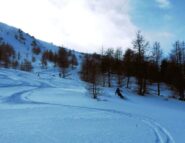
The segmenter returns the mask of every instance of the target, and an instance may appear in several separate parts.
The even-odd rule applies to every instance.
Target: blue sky
[[[185,1],[171,0],[144,0],[140,1],[136,0],[133,0],[132,3],[133,9],[132,7],[131,15],[133,22],[137,27],[139,29],[144,32],[147,36],[145,37],[147,38],[151,41],[160,41],[163,48],[165,52],[169,52],[172,47],[172,43],[173,43],[177,40],[185,40],[185,25],[183,19],[185,19],[184,11]]]
[[[185,5],[185,1],[179,0],[18,0],[14,1],[10,0],[0,0],[0,21],[19,28],[42,40],[65,46],[69,48],[84,52],[99,52],[102,47],[107,48],[113,47],[114,48],[121,47],[124,49],[132,47],[132,42],[137,31],[140,30],[144,35],[146,40],[150,41],[151,45],[155,41],[159,41],[165,53],[168,53],[171,49],[173,43],[177,40],[185,40],[185,25],[183,21],[185,18],[183,7]]]

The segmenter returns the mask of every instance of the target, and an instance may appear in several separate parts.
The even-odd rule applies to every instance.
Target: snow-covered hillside
[[[59,48],[51,43],[48,43],[37,39],[33,36],[32,36],[27,33],[26,33],[20,29],[13,27],[10,26],[3,23],[0,23],[0,38],[1,42],[5,42],[8,43],[14,47],[15,47],[16,50],[21,52],[21,51],[25,52],[31,50],[32,46],[32,42],[35,41],[42,50],[57,50],[55,49]]]
[[[39,72],[40,68],[45,68],[61,67],[58,60],[60,60],[59,56],[61,57],[63,56],[58,55],[60,50],[62,49],[66,52],[69,66],[67,67],[73,67],[78,64],[78,60],[81,56],[82,54],[76,51],[65,48],[65,47],[53,45],[52,43],[48,43],[37,39],[35,37],[31,36],[27,33],[24,32],[20,29],[13,27],[10,26],[0,22],[0,43],[1,47],[0,56],[0,66],[2,67],[6,67],[23,70],[28,71]],[[9,53],[10,49],[12,51],[11,56]],[[58,68],[58,73],[62,71]],[[6,47],[8,47],[8,50],[6,50]],[[7,56],[8,58],[10,60],[7,60]]]
[[[102,88],[102,95],[98,101],[92,99],[87,91],[83,82],[79,80],[75,72],[71,75],[72,79],[63,79],[52,75],[56,75],[55,71],[50,72],[43,70],[40,74],[40,78],[36,74],[8,69],[0,69],[0,116],[0,142],[5,143],[71,143],[79,143],[83,142],[88,143],[92,142],[99,143],[105,142],[108,143],[164,143],[183,143],[185,138],[184,137],[185,128],[184,124],[185,120],[185,107],[184,103],[177,101],[171,99],[167,101],[160,97],[149,96],[145,97],[139,97],[132,92],[126,89],[123,89],[124,94],[127,98],[127,100],[122,100],[118,97],[114,95],[114,88],[110,89]]]
[[[36,63],[38,64],[38,60],[39,62],[41,58],[41,54],[37,55],[34,54],[32,50],[34,46],[40,48],[41,52],[42,53],[47,50],[51,50],[54,52],[58,50],[58,47],[50,43],[45,42],[37,39],[35,37],[31,36],[27,33],[24,32],[20,29],[13,27],[10,26],[3,23],[0,23],[0,43],[6,43],[12,46],[18,56],[19,53],[20,57],[21,62],[22,61],[25,59],[31,61],[33,57],[35,57],[37,61]]]

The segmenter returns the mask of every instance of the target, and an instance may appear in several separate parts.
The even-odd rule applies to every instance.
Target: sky
[[[183,12],[185,1],[179,0],[0,0],[0,22],[2,22],[21,29],[39,39],[75,50],[89,53],[101,51],[102,47],[105,49],[108,48],[117,48],[121,47],[123,50],[127,48],[132,48],[132,43],[138,30],[141,31],[147,41],[150,41],[151,47],[154,41],[157,41],[161,43],[161,48],[166,52],[170,51],[173,43],[177,40],[185,40],[185,25],[183,21],[185,18]]]

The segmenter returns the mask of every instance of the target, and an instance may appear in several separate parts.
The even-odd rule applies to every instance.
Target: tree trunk
[[[138,94],[141,95],[142,95],[143,87],[142,79],[140,77],[138,80]]]
[[[184,96],[184,88],[180,88],[179,90],[180,100],[184,100],[185,99]]]
[[[160,96],[160,82],[158,82],[157,85],[158,92],[158,96]]]
[[[105,75],[103,72],[102,77],[102,82],[104,88],[105,86],[105,78],[106,80]]]
[[[126,88],[129,88],[130,76],[128,76],[127,79],[127,84]]]
[[[94,82],[93,85],[93,98],[96,99],[96,86]]]
[[[146,83],[147,85],[146,80],[144,77],[143,82],[143,91],[142,95],[145,95],[146,91]]]
[[[108,75],[108,87],[111,87],[111,74],[109,70]]]

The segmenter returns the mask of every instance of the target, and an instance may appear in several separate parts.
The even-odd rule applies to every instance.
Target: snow
[[[162,83],[161,97],[156,96],[156,85],[149,86],[150,94],[144,97],[136,95],[135,91],[136,87],[134,80],[131,78],[130,89],[122,88],[123,94],[126,98],[125,101],[114,95],[116,87],[114,83],[112,88],[101,88],[101,94],[98,98],[98,100],[94,100],[87,89],[87,84],[80,80],[78,73],[80,69],[80,65],[82,61],[80,53],[75,52],[79,65],[74,69],[69,69],[69,76],[65,79],[59,77],[59,69],[48,62],[48,68],[44,69],[40,68],[40,56],[36,56],[36,61],[33,65],[34,67],[33,72],[30,73],[17,70],[0,68],[0,143],[84,143],[131,143],[184,143],[185,138],[183,133],[185,132],[185,103],[171,98],[173,94],[167,86]],[[22,59],[32,59],[31,47],[31,43],[34,39],[30,35],[23,32],[25,39],[25,44],[15,39],[18,29],[14,28],[0,22],[0,37],[6,42],[13,46],[15,50],[23,55]],[[37,41],[42,50],[50,49],[54,51],[57,50],[57,46],[38,40]],[[26,56],[28,52],[28,57]]]
[[[144,97],[137,96],[133,91],[123,88],[123,94],[128,99],[122,100],[114,94],[114,88],[102,88],[102,94],[98,100],[93,100],[86,88],[85,83],[79,80],[77,72],[71,70],[71,78],[67,79],[62,79],[57,76],[57,70],[40,71],[40,77],[38,77],[36,73],[28,73],[16,70],[8,69],[0,69],[0,116],[0,142],[7,143],[52,143],[59,143],[63,142],[67,143],[82,142],[90,143],[93,142],[100,143],[104,142],[109,143],[115,142],[120,143],[124,142],[129,143],[147,142],[148,143],[183,143],[184,137],[183,132],[185,132],[185,116],[184,112],[185,107],[184,103],[173,99],[164,100],[164,98],[151,95]]]
[[[0,22],[0,38],[2,38],[2,42],[0,39],[0,43],[5,42],[3,43],[7,43],[13,47],[17,54],[19,53],[21,56],[21,61],[24,61],[26,59],[30,61],[31,61],[33,56],[34,57],[37,59],[36,63],[34,63],[34,66],[39,65],[40,63],[41,56],[40,55],[36,55],[32,53],[32,41],[36,41],[37,45],[41,50],[41,52],[48,50],[53,50],[51,51],[56,52],[58,50],[58,46],[52,44],[36,39],[32,36],[27,33],[24,32],[20,29],[15,28]],[[20,40],[15,38],[15,37],[20,35],[19,30],[21,30],[22,35],[25,40]]]

